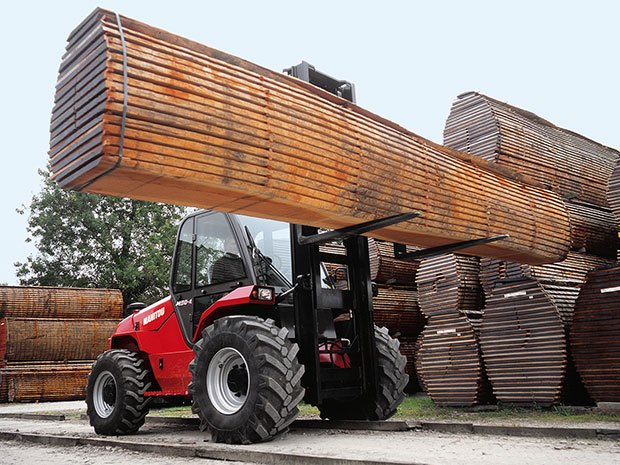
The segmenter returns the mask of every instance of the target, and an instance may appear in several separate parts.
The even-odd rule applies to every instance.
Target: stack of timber
[[[609,179],[620,155],[618,151],[593,141],[571,131],[558,127],[534,114],[476,92],[468,92],[458,96],[453,105],[444,129],[444,145],[475,155],[529,176],[559,192],[562,196],[600,207],[608,207],[606,196]]]
[[[570,347],[576,367],[591,397],[597,402],[620,402],[620,266],[615,266],[597,270],[590,272],[577,300],[573,322],[570,333]]]
[[[425,316],[430,317],[443,314],[462,314],[472,326],[477,331],[482,313],[481,309],[484,303],[484,298],[479,278],[479,258],[453,254],[447,254],[440,256],[422,260],[416,279],[421,309]]]
[[[564,260],[540,266],[523,265],[521,261],[484,258],[481,263],[481,280],[487,296],[480,336],[483,355],[497,400],[507,403],[548,405],[567,400],[563,396],[580,384],[576,376],[567,341],[573,318],[577,297],[589,271],[610,264],[618,248],[618,229],[606,198],[606,192],[613,168],[620,159],[620,152],[555,125],[531,113],[475,92],[469,92],[459,96],[453,105],[444,130],[444,143],[452,148],[472,154],[535,179],[561,195],[567,209],[571,226],[570,251]],[[571,401],[586,402],[587,394],[583,391],[583,398],[572,397]]]
[[[70,34],[59,72],[51,123],[50,166],[53,177],[63,188],[228,211],[327,228],[336,228],[413,210],[421,211],[422,217],[370,233],[374,238],[426,247],[506,233],[511,239],[472,248],[468,253],[533,263],[545,263],[562,259],[570,246],[568,214],[559,196],[533,181],[525,184],[523,177],[474,157],[437,145],[322,89],[139,22],[98,8]]]
[[[484,302],[484,295],[479,280],[479,258],[452,254],[441,256],[422,260],[418,272],[416,280],[418,288],[420,307],[423,313],[429,320],[418,341],[416,365],[421,384],[429,396],[436,404],[444,406],[471,406],[488,401],[488,387],[478,342],[478,334]]]
[[[609,180],[608,187],[607,197],[608,203],[615,218],[617,223],[620,223],[620,158],[615,167]]]
[[[549,406],[560,403],[567,364],[567,352],[565,331],[557,309],[537,283],[529,278],[518,281],[498,283],[487,300],[480,335],[480,342],[488,376],[493,386],[493,392],[498,401],[507,404]]]
[[[107,339],[113,332],[121,316],[123,304],[122,295],[119,290],[41,287],[1,286],[0,291],[0,402],[66,400],[83,398],[87,377],[93,360],[107,348]]]
[[[492,295],[496,286],[501,283],[522,280],[532,280],[547,297],[551,304],[555,306],[564,326],[568,329],[572,321],[574,308],[576,299],[589,271],[602,267],[610,266],[614,261],[604,257],[575,252],[569,252],[566,260],[552,264],[533,266],[485,258],[481,259],[481,281],[487,295]]]

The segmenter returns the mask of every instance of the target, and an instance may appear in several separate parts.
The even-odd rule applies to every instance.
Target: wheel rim
[[[110,371],[105,371],[100,373],[95,382],[93,390],[93,403],[96,413],[102,418],[106,418],[110,416],[114,410],[116,404],[117,392],[116,380]]]
[[[250,379],[246,361],[239,351],[233,348],[227,347],[219,350],[210,361],[206,376],[206,383],[208,395],[213,406],[221,413],[227,415],[231,415],[239,411],[245,403],[247,396]]]

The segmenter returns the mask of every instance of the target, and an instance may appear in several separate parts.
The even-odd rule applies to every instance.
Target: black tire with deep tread
[[[149,410],[150,398],[143,396],[151,385],[149,372],[146,362],[135,353],[125,349],[113,349],[100,354],[95,362],[89,375],[86,394],[87,412],[91,425],[99,435],[122,435],[135,433],[144,424],[145,418]],[[103,371],[109,371],[115,379],[117,388],[114,409],[111,415],[106,418],[100,417],[95,410],[93,403],[93,389],[97,378]]]
[[[201,421],[200,430],[210,432],[213,441],[234,444],[247,444],[268,440],[286,429],[298,414],[298,405],[304,396],[304,390],[300,383],[305,368],[297,361],[298,346],[286,338],[288,330],[277,327],[271,319],[266,320],[250,316],[232,316],[219,319],[203,331],[202,339],[194,345],[195,359],[189,364],[192,377],[188,390],[192,397],[192,411],[198,415]],[[246,361],[250,379],[246,401],[239,411],[231,415],[225,415],[216,410],[210,400],[206,385],[206,375],[210,360],[223,347],[231,347],[240,352]]]
[[[387,328],[374,326],[377,351],[378,385],[379,389],[375,398],[366,400],[357,399],[329,400],[319,406],[321,418],[335,420],[367,420],[378,421],[388,419],[396,413],[397,408],[405,398],[404,390],[408,383],[410,377],[405,373],[406,357],[399,352],[399,341],[390,337]]]

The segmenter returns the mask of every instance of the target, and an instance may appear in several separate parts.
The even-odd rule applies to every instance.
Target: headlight
[[[252,297],[258,300],[265,301],[269,301],[273,300],[274,294],[274,290],[271,288],[259,287],[254,289],[252,293]]]

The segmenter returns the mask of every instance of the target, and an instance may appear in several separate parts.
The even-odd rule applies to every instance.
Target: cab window
[[[241,280],[246,276],[246,272],[237,241],[230,225],[225,215],[221,213],[214,213],[196,218],[196,287],[201,287],[233,281]]]
[[[192,237],[194,220],[190,217],[183,225],[179,234],[179,238],[175,255],[174,271],[173,290],[174,293],[184,292],[191,289],[192,277],[191,273],[192,269]]]

